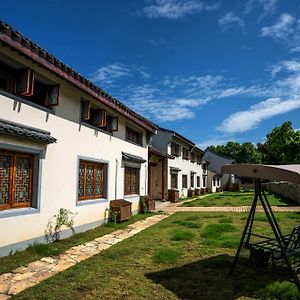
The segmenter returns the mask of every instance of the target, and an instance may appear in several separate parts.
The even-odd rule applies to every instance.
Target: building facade
[[[53,215],[57,214],[60,208],[65,208],[75,213],[75,231],[83,231],[97,226],[103,223],[109,207],[109,201],[122,198],[131,202],[133,213],[138,211],[140,195],[146,195],[148,186],[148,141],[156,129],[155,125],[134,112],[45,51],[2,22],[0,22],[0,229],[0,255],[6,255],[12,251],[22,249],[35,242],[42,242],[48,221]],[[70,233],[65,231],[63,237]]]
[[[187,139],[178,133],[174,131],[158,127],[157,134],[152,137],[151,146],[164,155],[168,155],[165,168],[167,181],[164,198],[166,200],[166,191],[172,189],[179,190],[179,197],[188,197],[188,189],[205,188],[205,172],[203,172],[202,159],[203,151],[197,147],[193,142]],[[152,173],[150,176],[149,180],[160,182],[158,178],[154,178]]]
[[[233,184],[234,182],[234,175],[230,174],[222,174],[221,171],[222,166],[228,164],[234,164],[235,162],[234,160],[223,156],[208,149],[206,149],[205,152],[203,159],[207,161],[208,163],[208,174],[207,178],[208,178],[207,186],[212,192],[216,192],[218,188],[222,188],[223,189],[229,184]]]

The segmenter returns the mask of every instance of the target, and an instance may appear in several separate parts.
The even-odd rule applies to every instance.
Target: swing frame
[[[288,165],[282,166],[270,166],[247,164],[237,164],[235,165],[226,165],[222,167],[222,173],[225,173],[254,178],[255,188],[255,193],[251,207],[243,232],[230,272],[231,275],[235,270],[240,253],[243,247],[250,249],[262,249],[267,252],[270,251],[272,258],[272,266],[274,272],[274,251],[279,252],[280,254],[280,259],[283,259],[300,293],[300,282],[296,271],[293,267],[289,257],[300,253],[300,248],[292,249],[287,248],[291,235],[283,236],[265,192],[261,183],[261,179],[284,180],[284,178],[288,178],[291,183],[300,184],[300,165],[291,165],[290,169]],[[269,223],[274,234],[275,238],[271,238],[265,237],[252,233],[255,214],[258,201],[260,201],[262,207],[267,217]],[[251,234],[265,239],[261,242],[251,244],[250,242]]]

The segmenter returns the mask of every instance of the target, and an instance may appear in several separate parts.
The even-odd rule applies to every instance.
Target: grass
[[[35,244],[23,251],[19,251],[12,255],[0,258],[0,274],[10,272],[16,268],[22,266],[24,266],[43,257],[48,256],[55,256],[60,254],[70,248],[90,241],[96,238],[112,232],[118,229],[121,229],[137,221],[144,219],[150,216],[154,213],[147,213],[135,215],[129,220],[116,225],[112,222],[107,224],[88,231],[76,234],[68,238],[49,244]]]
[[[180,206],[191,207],[202,207],[225,206],[244,206],[251,205],[253,200],[254,195],[254,191],[242,191],[240,192],[228,192],[218,193],[212,194],[202,198],[198,198],[192,201],[185,202]],[[268,199],[271,205],[282,206],[297,206],[297,203],[289,201],[276,195],[267,193]],[[258,200],[258,206],[260,203]]]
[[[134,236],[119,243],[97,255],[80,263],[65,271],[17,295],[15,299],[125,299],[213,299],[218,300],[225,299],[229,300],[238,299],[300,299],[294,285],[287,281],[288,275],[285,269],[278,268],[276,275],[272,275],[270,268],[262,271],[248,267],[248,254],[246,250],[242,251],[237,268],[234,275],[229,276],[229,270],[232,263],[245,221],[242,217],[247,214],[227,213],[181,212],[173,215]],[[290,232],[293,227],[300,222],[300,213],[280,213],[280,225],[284,234]],[[258,214],[254,226],[255,233],[270,234],[271,230],[261,218],[262,214]],[[194,227],[185,227],[186,222],[193,222],[199,225]],[[180,233],[178,238],[174,239],[175,233]],[[192,234],[193,238],[185,239]]]

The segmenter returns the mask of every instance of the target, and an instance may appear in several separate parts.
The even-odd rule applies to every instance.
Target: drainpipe
[[[118,166],[119,162],[116,158],[116,163],[115,178],[115,201],[117,198],[117,187],[118,173]]]
[[[148,193],[147,188],[147,175],[148,177],[147,170],[147,165],[145,165],[145,195],[149,194]]]

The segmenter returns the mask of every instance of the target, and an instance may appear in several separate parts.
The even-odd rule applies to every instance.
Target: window
[[[33,183],[33,164],[34,156],[29,154],[19,153],[12,152],[0,151],[0,210],[22,207],[28,207],[32,205]]]
[[[182,175],[182,186],[183,188],[187,188],[187,184],[188,186],[187,181],[187,175]]]
[[[203,187],[206,187],[206,176],[203,176]]]
[[[216,177],[213,177],[213,186],[216,186]]]
[[[115,117],[108,115],[106,110],[105,109],[101,109],[97,107],[92,105],[90,101],[85,100],[81,100],[81,121],[92,126],[96,127],[109,132],[118,131],[118,117]]]
[[[126,195],[135,194],[139,194],[139,175],[140,169],[136,168],[129,167],[125,167],[124,186],[124,194]]]
[[[134,143],[140,145],[142,145],[142,137],[143,137],[142,133],[135,130],[131,128],[127,127],[126,128],[126,140]]]
[[[105,194],[105,188],[104,188],[106,172],[105,171],[105,165],[106,164],[80,160],[79,164],[78,189],[78,200],[87,200],[100,198],[104,198]]]
[[[190,175],[191,183],[191,187],[194,187],[194,174],[192,174]]]
[[[217,177],[217,185],[220,186],[220,179],[221,178]]]
[[[59,85],[47,84],[38,79],[40,75],[35,74],[34,70],[27,67],[19,69],[14,69],[7,65],[0,62],[0,89],[14,94],[36,104],[47,107],[50,107],[58,105],[59,99]]]
[[[201,165],[202,159],[202,157],[198,155],[197,156],[197,164],[200,165]]]
[[[200,187],[200,176],[197,176],[197,180],[196,178],[197,182],[197,187]]]
[[[195,153],[191,153],[191,162],[196,162],[197,161],[197,157]]]
[[[171,155],[173,155],[179,157],[180,155],[181,146],[174,142],[171,142]]]
[[[188,149],[184,148],[182,150],[182,158],[186,160],[189,160],[190,158],[190,153]]]
[[[171,189],[177,189],[178,187],[178,174],[171,174]]]
[[[207,170],[207,164],[202,164],[203,173],[204,171],[206,174]]]

